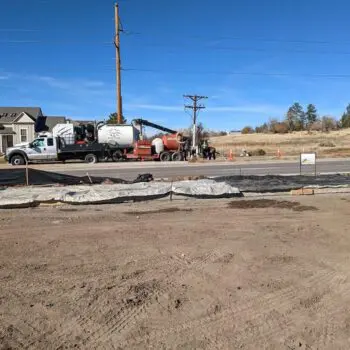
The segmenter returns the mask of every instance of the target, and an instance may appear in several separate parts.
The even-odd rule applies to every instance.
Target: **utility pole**
[[[185,98],[192,100],[193,104],[194,105],[185,105],[185,108],[194,110],[193,111],[193,121],[192,119],[193,124],[193,128],[192,133],[193,133],[192,142],[192,150],[196,150],[196,154],[198,152],[197,145],[197,112],[202,109],[206,109],[204,105],[200,105],[197,103],[201,100],[209,98],[205,96],[191,95],[184,95]]]
[[[115,5],[115,40],[114,42],[116,50],[116,89],[117,111],[117,123],[120,124],[122,123],[122,104],[121,83],[121,65],[120,44],[120,30],[119,11],[119,7],[117,3]]]

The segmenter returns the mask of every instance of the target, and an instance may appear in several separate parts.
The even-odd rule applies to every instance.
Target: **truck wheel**
[[[14,155],[11,159],[11,164],[14,166],[26,165],[24,164],[26,163],[24,157],[20,155]]]
[[[124,159],[123,156],[122,152],[117,150],[117,151],[114,152],[112,156],[113,161],[116,162],[122,161]]]
[[[165,162],[171,161],[171,154],[167,152],[163,152],[160,156],[160,161]]]
[[[97,163],[98,159],[96,155],[94,154],[87,154],[85,157],[85,162],[89,164],[93,164]]]
[[[183,156],[181,152],[176,152],[172,154],[172,160],[175,161],[181,161],[183,160]]]

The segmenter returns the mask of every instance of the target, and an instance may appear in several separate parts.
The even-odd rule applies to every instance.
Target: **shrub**
[[[285,134],[289,132],[288,125],[284,122],[280,122],[276,124],[275,123],[274,129],[274,133],[283,134]]]
[[[321,121],[317,121],[313,123],[312,123],[309,128],[311,132],[312,131],[321,131],[323,130],[323,126]]]
[[[328,132],[332,130],[337,130],[338,128],[338,124],[337,120],[333,117],[329,116],[324,116],[322,119],[322,130],[326,132]]]
[[[278,121],[277,119],[271,119],[269,122],[269,131],[276,134],[283,134],[288,133],[289,129],[287,123]]]
[[[252,127],[248,126],[247,126],[243,128],[241,132],[243,133],[241,134],[250,134],[254,133],[254,131]]]
[[[252,156],[264,156],[266,155],[266,151],[263,149],[258,149],[256,150],[255,150],[252,152],[251,153]]]
[[[269,131],[269,127],[267,123],[262,124],[264,125],[258,126],[256,127],[255,130],[256,133],[268,133]]]
[[[319,147],[336,147],[336,146],[332,141],[328,140],[324,141],[319,144]]]

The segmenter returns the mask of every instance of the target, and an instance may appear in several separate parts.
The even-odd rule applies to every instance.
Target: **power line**
[[[309,40],[297,38],[287,39],[284,38],[282,39],[271,37],[245,37],[239,36],[219,35],[215,36],[191,35],[186,35],[186,38],[191,39],[196,39],[215,40],[233,40],[249,42],[278,43],[301,44],[320,44],[324,45],[335,44],[350,44],[349,40],[340,41],[338,40],[325,40],[319,39]],[[0,28],[0,32],[43,32],[44,30],[35,29],[17,28]],[[129,35],[133,35],[150,37],[154,38],[154,34],[152,33],[124,30],[122,25],[122,32]]]
[[[167,72],[185,74],[189,74],[212,75],[231,75],[254,76],[260,76],[283,77],[297,77],[320,78],[350,78],[350,74],[345,74],[311,73],[283,73],[275,72],[277,73],[254,72],[249,72],[227,71],[203,71],[183,70],[165,69],[167,70],[155,69],[147,69],[127,68],[122,69],[128,72],[143,72],[148,73],[146,72],[156,73]]]
[[[76,44],[87,45],[95,44],[102,45],[113,45],[113,41],[83,41],[79,40],[75,41],[70,40],[66,41],[48,40],[50,41],[36,40],[0,40],[0,44],[41,44],[50,45],[54,44],[69,45],[78,45]]]
[[[296,38],[294,39],[281,39],[275,38],[253,37],[229,36],[225,35],[221,36],[221,35],[216,36],[190,35],[186,35],[186,38],[191,39],[196,39],[215,40],[233,40],[249,42],[248,41],[254,42],[275,43],[303,44],[322,44],[326,45],[333,44],[350,44],[350,41],[344,40],[345,41],[329,40],[309,40]],[[131,34],[139,35],[148,37],[148,36],[153,38],[154,34],[142,32],[131,32]]]
[[[207,51],[224,51],[247,52],[254,52],[270,54],[295,54],[318,55],[350,55],[350,51],[313,51],[301,49],[288,49],[260,48],[247,47],[221,46],[212,46],[194,47],[193,45],[189,46],[184,46],[182,43],[181,48],[182,49],[186,48],[191,49],[197,49],[196,53],[201,54],[198,50],[200,47]],[[62,41],[52,40],[48,41],[38,40],[0,40],[0,44],[33,44],[37,45],[41,44],[46,45],[93,45],[91,44],[100,45],[113,45],[113,41],[83,41],[79,40],[75,41]],[[174,50],[175,49],[174,45],[151,44],[147,44],[143,43],[143,47],[166,47],[170,48]],[[187,53],[183,50],[181,54]],[[192,54],[194,51],[187,52]]]
[[[0,28],[0,32],[38,32],[38,30],[34,29],[16,29],[12,28],[14,29],[6,28]]]

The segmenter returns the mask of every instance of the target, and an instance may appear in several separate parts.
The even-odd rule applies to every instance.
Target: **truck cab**
[[[57,160],[57,140],[51,135],[41,135],[32,142],[25,145],[16,145],[13,147],[7,149],[6,154],[6,160],[13,165],[23,165],[31,161],[53,161]]]

